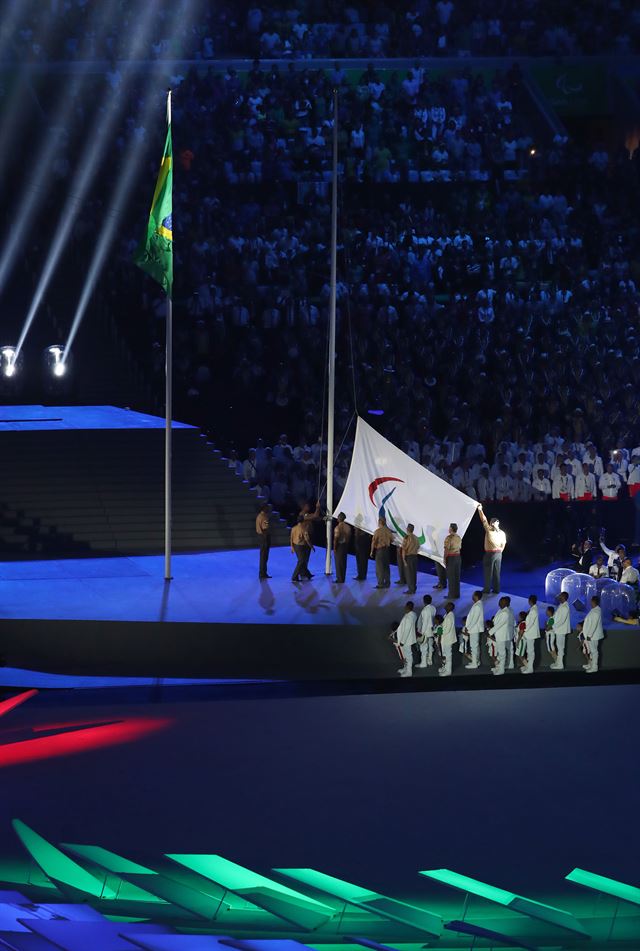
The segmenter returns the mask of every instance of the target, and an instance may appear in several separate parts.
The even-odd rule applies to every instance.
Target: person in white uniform
[[[560,465],[559,470],[552,481],[552,497],[554,500],[571,501],[575,496],[574,480],[572,475],[568,471],[567,467],[564,463]]]
[[[638,586],[639,579],[640,577],[637,569],[632,564],[631,559],[627,557],[623,560],[622,565],[623,570],[620,578],[620,582],[631,586]]]
[[[457,643],[457,637],[455,621],[454,604],[452,601],[446,603],[445,608],[446,613],[443,620],[441,642],[441,648],[444,662],[439,672],[439,676],[450,676],[452,673],[452,662],[453,648]]]
[[[545,476],[543,468],[537,468],[535,477],[532,482],[532,492],[534,501],[546,501],[551,495],[551,485],[550,480]]]
[[[499,609],[493,619],[492,635],[495,639],[497,662],[492,671],[493,675],[503,675],[510,655],[513,664],[513,641],[515,630],[515,619],[510,606],[510,599],[507,595],[499,600]]]
[[[597,488],[595,475],[589,470],[589,466],[585,463],[583,463],[579,472],[575,477],[575,498],[579,501],[589,501],[597,498]]]
[[[606,546],[603,536],[600,539],[600,547],[607,557],[607,565],[610,577],[616,580],[620,579],[622,572],[622,564],[626,556],[626,550],[624,545],[618,545],[615,549],[611,549]]]
[[[418,642],[420,646],[421,658],[420,662],[417,666],[421,668],[425,668],[433,663],[433,624],[436,613],[435,607],[432,603],[432,596],[428,594],[423,596],[423,607],[417,621],[417,631],[420,636]]]
[[[555,639],[556,653],[554,661],[549,667],[553,670],[560,670],[564,669],[564,660],[567,635],[571,632],[571,622],[569,600],[569,596],[567,592],[561,592],[558,598],[558,606],[555,612],[554,618],[553,633]]]
[[[396,636],[398,646],[404,659],[404,666],[398,671],[401,677],[411,677],[413,668],[413,656],[412,647],[416,642],[416,623],[417,619],[414,609],[414,603],[410,601],[406,603],[404,615],[397,629]]]
[[[539,614],[537,604],[537,596],[533,594],[528,597],[529,610],[526,615],[524,637],[526,648],[526,665],[522,668],[521,673],[526,674],[531,674],[534,672],[535,650],[536,640],[540,639]]]
[[[615,471],[612,463],[608,463],[606,470],[599,480],[599,488],[602,494],[602,499],[608,502],[617,500],[620,489],[622,484],[622,480],[619,474]]]
[[[609,567],[604,563],[604,559],[603,555],[598,555],[595,562],[591,566],[589,569],[589,575],[597,579],[605,577],[609,577]]]
[[[485,626],[484,611],[481,590],[475,590],[472,597],[473,602],[466,619],[463,632],[469,636],[471,659],[469,663],[465,665],[467,669],[477,669],[480,665],[480,635],[484,632]]]
[[[594,673],[598,671],[599,651],[599,643],[604,637],[600,604],[600,600],[598,596],[591,597],[591,609],[584,619],[583,628],[583,634],[589,655],[589,659],[587,664],[582,666],[586,673]]]

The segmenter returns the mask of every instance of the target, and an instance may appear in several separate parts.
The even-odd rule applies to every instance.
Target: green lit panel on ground
[[[494,902],[512,910],[579,935],[583,937],[590,937],[589,933],[573,915],[561,909],[532,900],[461,874],[447,869],[421,871],[420,874],[449,886],[484,899]]]
[[[513,893],[447,869],[436,869],[438,870],[421,871],[420,874],[455,888],[507,907],[513,899],[518,896]]]
[[[88,871],[100,880],[104,880],[114,893],[117,900],[124,901],[146,902],[168,904],[154,886],[158,876],[156,872],[98,846],[67,844],[63,843],[62,846],[82,859],[89,865]],[[134,873],[142,878],[142,886],[128,880]],[[153,891],[149,890],[148,885],[153,886]],[[121,877],[129,872],[127,878]]]
[[[592,890],[600,892],[636,905],[640,905],[640,888],[581,869],[577,868],[566,876],[566,880]]]
[[[145,867],[115,853],[98,846],[61,843],[62,847],[81,858],[84,858],[115,874],[158,875],[156,871]]]
[[[12,825],[22,844],[45,874],[54,882],[64,884],[98,898],[112,899],[116,897],[113,891],[105,888],[104,884],[50,843],[20,820],[14,818]]]
[[[316,870],[307,868],[277,868],[273,870],[285,876],[344,900],[356,904],[361,904],[379,897],[375,892]]]
[[[442,921],[440,916],[343,880],[331,876],[313,869],[286,869],[280,868],[275,871],[336,897],[372,913],[438,937],[442,931]]]
[[[236,893],[276,916],[303,928],[315,928],[331,919],[335,913],[333,909],[307,896],[246,868],[217,855],[185,854],[167,854],[168,858]]]

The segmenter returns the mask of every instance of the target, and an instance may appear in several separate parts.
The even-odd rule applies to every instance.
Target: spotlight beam
[[[73,192],[68,195],[55,232],[55,238],[49,252],[35,291],[17,343],[17,354],[20,353],[49,284],[64,250],[82,204],[102,162],[106,156],[106,146],[119,115],[124,109],[127,97],[121,89],[119,96],[111,95],[105,98],[106,115],[102,116],[98,115],[88,136],[80,161]],[[142,48],[150,33],[151,24],[155,17],[155,9],[153,4],[148,4],[138,30],[134,33],[127,52],[127,59],[134,59]],[[3,274],[0,269],[0,288]],[[129,73],[126,81],[130,80]]]
[[[143,149],[139,147],[133,159],[128,162],[116,185],[112,206],[101,230],[74,315],[64,350],[63,363],[67,359],[95,288],[122,217],[134,182],[143,158]],[[146,127],[158,110],[153,90],[158,86],[163,67],[162,63],[156,62],[142,100],[145,104],[141,118],[142,125]],[[186,20],[183,8],[174,14],[175,21],[172,25],[172,29],[181,23],[189,26],[192,19],[191,5],[187,3],[182,5],[190,8]]]
[[[0,259],[0,295],[3,290],[8,276],[14,265],[19,252],[23,247],[25,238],[33,221],[39,202],[50,186],[50,173],[52,162],[64,139],[64,132],[73,110],[74,101],[84,79],[84,73],[76,70],[69,88],[59,104],[49,130],[47,141],[39,154],[31,181],[25,193]],[[98,4],[94,9],[90,26],[87,30],[87,35],[93,30],[102,37],[113,14],[114,2],[101,5],[102,13],[98,16]],[[88,46],[89,40],[84,41]]]

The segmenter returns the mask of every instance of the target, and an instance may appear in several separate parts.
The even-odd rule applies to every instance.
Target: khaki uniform
[[[385,588],[390,586],[390,557],[389,546],[392,544],[393,534],[386,526],[380,526],[375,531],[372,537],[372,549],[375,555],[377,586],[381,588]]]
[[[416,592],[417,582],[417,562],[419,547],[419,543],[417,538],[413,532],[406,534],[402,541],[402,554],[401,558],[404,562],[405,576],[408,592],[413,595]]]
[[[483,511],[479,511],[479,515],[485,531],[484,555],[483,560],[484,587],[483,592],[488,594],[492,588],[495,593],[500,592],[500,580],[502,553],[506,545],[506,536],[503,531],[490,525]]]
[[[460,597],[461,557],[461,549],[462,541],[460,536],[456,533],[451,533],[445,538],[444,545],[444,551],[446,576],[449,598],[456,599]]]
[[[334,547],[336,578],[337,583],[344,583],[346,579],[347,558],[352,532],[351,526],[344,522],[338,522],[334,529]]]
[[[265,579],[269,576],[267,568],[271,539],[269,517],[265,512],[259,512],[256,521],[256,532],[259,538],[260,557],[259,568],[259,579]]]
[[[292,581],[296,582],[302,580],[301,577],[310,580],[312,576],[308,568],[308,563],[311,551],[311,543],[309,535],[308,526],[304,523],[294,525],[291,531],[291,551],[297,555],[297,561],[292,576]]]

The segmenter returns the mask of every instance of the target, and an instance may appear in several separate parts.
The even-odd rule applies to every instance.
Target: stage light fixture
[[[12,346],[5,346],[0,349],[0,364],[3,376],[7,378],[13,378],[18,368],[18,361],[16,355],[16,348]]]
[[[65,348],[59,345],[52,345],[47,348],[45,352],[45,358],[49,369],[53,376],[57,378],[62,378],[66,372]]]

